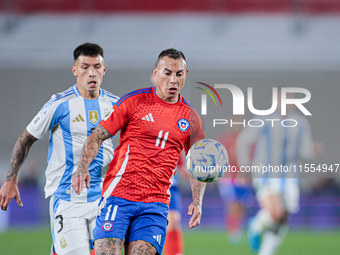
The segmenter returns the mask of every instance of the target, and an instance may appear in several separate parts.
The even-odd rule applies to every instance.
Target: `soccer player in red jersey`
[[[72,187],[78,195],[84,187],[89,188],[90,182],[88,167],[97,153],[102,142],[114,135],[121,129],[120,142],[115,152],[114,158],[110,164],[103,184],[102,199],[99,205],[99,214],[94,232],[96,254],[120,254],[125,240],[125,254],[161,254],[166,234],[168,207],[170,195],[169,190],[175,174],[176,163],[183,148],[187,152],[192,144],[204,138],[204,130],[202,118],[198,114],[180,94],[180,92],[184,86],[188,71],[184,54],[176,49],[171,48],[161,52],[158,58],[157,67],[154,67],[154,74],[157,78],[157,86],[136,90],[122,97],[114,106],[111,113],[104,119],[87,139],[83,147],[80,162],[72,180]],[[202,200],[206,184],[191,178],[193,202],[189,205],[188,212],[191,217],[189,221],[189,229],[200,225]]]

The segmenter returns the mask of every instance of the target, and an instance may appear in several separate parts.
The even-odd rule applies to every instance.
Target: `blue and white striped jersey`
[[[101,146],[97,156],[90,165],[89,170],[91,177],[90,189],[85,188],[78,197],[71,187],[71,180],[73,172],[76,170],[80,158],[82,147],[86,139],[104,117],[110,114],[113,106],[119,98],[111,93],[100,88],[100,95],[97,99],[89,100],[82,97],[79,92],[76,84],[63,92],[55,94],[50,99],[43,107],[26,128],[29,133],[38,139],[43,138],[46,133],[50,130],[49,146],[47,163],[45,193],[46,198],[52,195],[67,201],[78,202],[91,202],[100,198],[101,194],[102,172],[106,171],[113,157],[113,145],[110,139],[105,140]]]
[[[291,111],[285,118],[286,119],[294,119],[298,124],[294,127],[285,127],[280,123],[283,119],[279,114],[274,114],[262,119],[275,119],[274,125],[271,121],[264,121],[265,124],[261,127],[247,127],[242,130],[237,141],[237,159],[240,166],[292,166],[297,165],[300,159],[311,160],[314,155],[314,142],[312,139],[310,126],[305,116],[299,114],[295,111]],[[281,178],[297,176],[296,175],[282,172],[273,176]],[[252,159],[250,151],[253,144],[254,146],[254,153]],[[266,175],[255,175],[255,177],[270,177],[270,174]],[[292,121],[288,124],[292,125]]]

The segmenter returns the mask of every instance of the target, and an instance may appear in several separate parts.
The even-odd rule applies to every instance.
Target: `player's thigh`
[[[99,205],[100,211],[99,215],[96,219],[96,225],[93,232],[94,240],[101,239],[112,238],[116,238],[124,240],[132,218],[135,216],[135,213],[138,208],[138,204],[118,197],[110,197],[108,198],[102,199]]]
[[[128,243],[125,251],[125,255],[145,254],[149,255],[153,255],[157,254],[157,251],[155,247],[151,244],[145,241],[141,240],[136,240],[138,241],[133,241]]]
[[[300,191],[299,186],[298,180],[291,178],[286,180],[286,187],[283,193],[283,201],[285,209],[288,213],[294,213],[298,212],[299,208]]]
[[[171,231],[172,230],[181,228],[181,215],[179,211],[175,210],[169,210],[168,218],[168,222],[167,231]]]
[[[53,230],[54,242],[54,246],[57,253],[59,255],[65,254],[89,254],[90,244],[89,242],[90,238],[89,234],[86,220],[77,218],[60,217],[56,217],[55,222],[55,226]],[[83,250],[87,251],[84,253]],[[81,250],[81,252],[78,251]]]
[[[68,254],[81,255],[85,254],[89,254],[90,244],[91,235],[92,229],[89,229],[89,225],[88,222],[95,219],[96,203],[97,202],[76,204],[67,201],[61,200],[57,200],[53,205],[53,209],[50,209],[53,211],[51,219],[53,220],[52,225],[53,225],[52,232],[53,241],[55,249],[58,255]]]
[[[171,195],[169,207],[168,222],[167,230],[169,231],[175,229],[177,229],[181,227],[181,216],[182,204],[182,200],[181,195],[178,189],[174,186],[173,185],[170,189]]]
[[[123,245],[123,240],[118,238],[103,238],[95,240],[94,244],[95,250],[95,254],[106,254],[117,255],[121,255],[121,253]]]
[[[278,192],[274,192],[268,191],[269,192],[264,192],[259,196],[258,197],[259,203],[262,209],[266,210],[271,215],[272,219],[276,222],[280,222],[283,218],[284,217],[286,212],[284,206],[282,198],[282,194]]]
[[[138,215],[135,217],[131,223],[130,228],[126,236],[125,241],[128,243],[136,241],[144,241],[150,244],[156,248],[157,254],[161,254],[163,249],[164,244],[166,235],[168,207],[167,205],[160,203],[142,203],[145,205],[141,205]]]

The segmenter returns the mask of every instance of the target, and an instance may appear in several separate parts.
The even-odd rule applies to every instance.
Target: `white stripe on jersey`
[[[71,177],[79,162],[82,147],[87,137],[98,124],[101,119],[110,112],[113,106],[117,101],[117,97],[110,93],[101,89],[100,97],[93,100],[89,100],[82,98],[75,84],[74,86],[63,92],[55,95],[48,101],[27,127],[28,132],[40,140],[50,130],[51,132],[48,159],[48,165],[46,171],[45,198],[53,194],[58,197],[71,202],[75,199],[78,201],[89,202],[99,199],[101,192],[101,172],[106,170],[112,159],[113,153],[113,146],[110,139],[104,141],[96,158],[91,164],[89,169],[91,176],[91,189],[84,189],[80,196],[75,195],[72,191],[71,186]],[[92,122],[88,119],[91,118]]]
[[[308,159],[313,158],[313,142],[311,138],[309,123],[307,121],[305,117],[294,112],[290,112],[284,119],[295,119],[299,124],[295,127],[283,127],[279,121],[276,121],[273,128],[271,123],[260,128],[255,128],[247,127],[242,130],[237,141],[237,158],[240,166],[270,166],[275,167],[297,165],[301,158]],[[272,173],[266,172],[268,173],[253,173],[254,181],[255,186],[259,188],[260,186],[269,184],[268,178],[270,178],[270,185],[275,186],[277,190],[283,190],[287,189],[288,185],[297,185],[298,181],[293,177],[297,177],[297,174],[292,171],[291,173],[282,171]],[[250,158],[250,146],[255,143],[255,148],[253,158]],[[282,116],[277,115],[275,116],[270,116],[270,119],[280,119]]]
[[[125,158],[122,164],[120,169],[116,175],[116,176],[112,181],[106,190],[103,195],[104,199],[109,197],[114,190],[115,188],[118,184],[121,179],[123,174],[124,174],[128,161],[129,157],[129,146],[128,144],[127,151],[125,154]]]

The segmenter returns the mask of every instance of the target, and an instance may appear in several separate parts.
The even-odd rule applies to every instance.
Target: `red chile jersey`
[[[134,91],[124,96],[114,105],[112,113],[105,119],[103,119],[100,123],[110,134],[115,135],[117,131],[121,130],[119,146],[115,149],[115,155],[109,166],[103,185],[102,197],[114,196],[137,202],[158,202],[169,204],[170,193],[169,190],[174,178],[176,165],[183,147],[187,153],[193,143],[204,138],[205,134],[202,118],[189,104],[181,95],[178,102],[174,104],[168,103],[159,98],[156,94],[156,87],[151,87]]]

